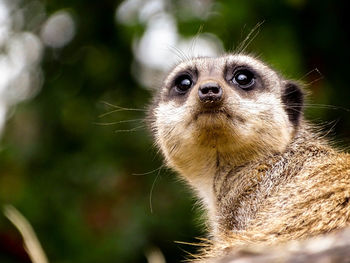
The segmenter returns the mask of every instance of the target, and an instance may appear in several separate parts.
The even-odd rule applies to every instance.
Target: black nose
[[[222,89],[218,83],[213,82],[209,82],[203,84],[199,87],[198,92],[199,99],[203,102],[217,102],[221,100],[222,98],[223,93]]]

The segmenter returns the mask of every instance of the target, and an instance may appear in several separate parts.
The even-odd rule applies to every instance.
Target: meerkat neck
[[[239,231],[246,230],[254,219],[259,211],[264,205],[266,199],[286,184],[292,181],[296,184],[298,184],[296,176],[303,170],[307,171],[311,167],[309,160],[313,158],[322,158],[326,159],[335,152],[312,133],[311,129],[306,123],[295,135],[293,139],[284,152],[267,155],[238,166],[220,165],[213,179],[213,195],[215,199],[216,213],[211,219],[217,222],[214,225],[216,226],[215,233],[222,230]],[[312,164],[312,168],[315,169],[315,164]]]
[[[218,152],[212,155],[212,159],[213,165],[204,167],[212,167],[208,169],[203,168],[202,173],[197,176],[184,176],[190,179],[190,183],[197,192],[206,209],[210,224],[210,232],[215,236],[222,229],[229,229],[238,231],[243,230],[248,226],[250,221],[253,220],[258,208],[267,196],[278,187],[289,181],[298,171],[310,154],[316,154],[321,151],[328,152],[327,146],[321,142],[319,138],[316,139],[309,126],[305,123],[302,129],[298,130],[291,142],[283,152],[274,152],[257,157],[238,162],[224,154]]]

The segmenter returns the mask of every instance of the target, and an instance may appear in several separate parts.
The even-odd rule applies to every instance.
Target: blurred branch
[[[11,205],[4,205],[4,213],[6,217],[10,220],[19,231],[23,238],[25,250],[26,250],[33,263],[48,263],[48,260],[33,229],[28,221],[16,208]]]
[[[157,247],[150,247],[145,253],[146,258],[148,263],[166,263],[166,261],[163,254],[159,248]]]

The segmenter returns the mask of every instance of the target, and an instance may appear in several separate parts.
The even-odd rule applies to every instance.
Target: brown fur
[[[243,246],[251,244],[273,244],[315,236],[345,227],[350,225],[350,155],[339,152],[328,145],[303,118],[301,113],[302,95],[301,89],[283,78],[262,62],[250,56],[236,55],[229,55],[217,59],[205,58],[183,63],[174,69],[165,82],[150,113],[151,123],[157,143],[164,154],[168,165],[176,170],[187,180],[204,204],[208,214],[212,244],[203,257],[216,257]],[[203,106],[197,96],[199,86],[210,81],[217,81],[224,91],[223,105],[216,110],[226,114],[216,113],[206,117],[200,115]],[[226,66],[231,63],[240,66],[248,66],[254,70],[257,80],[256,90],[247,92],[236,87],[221,76],[231,69]],[[173,79],[182,70],[195,70],[199,72],[197,79],[185,97],[171,96]],[[289,95],[296,91],[296,96]]]
[[[349,154],[338,152],[328,146],[308,130],[300,130],[294,140],[284,153],[264,158],[249,164],[236,173],[234,177],[226,176],[224,181],[217,187],[220,224],[223,228],[213,245],[212,249],[209,254],[213,256],[220,256],[226,250],[230,251],[234,248],[255,244],[273,245],[291,240],[303,239],[327,233],[350,225],[350,158]],[[308,125],[303,124],[303,129]]]

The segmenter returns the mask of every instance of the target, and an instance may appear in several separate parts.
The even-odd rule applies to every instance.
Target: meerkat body
[[[154,101],[154,106],[148,111],[156,143],[160,148],[168,165],[177,171],[195,191],[207,211],[210,232],[213,242],[212,255],[219,254],[226,248],[233,248],[248,244],[273,244],[295,239],[300,239],[324,233],[350,225],[350,155],[336,151],[323,139],[312,128],[304,119],[302,114],[303,90],[296,84],[283,78],[264,63],[250,56],[238,54],[224,56],[217,58],[198,58],[178,64],[169,75]]]

